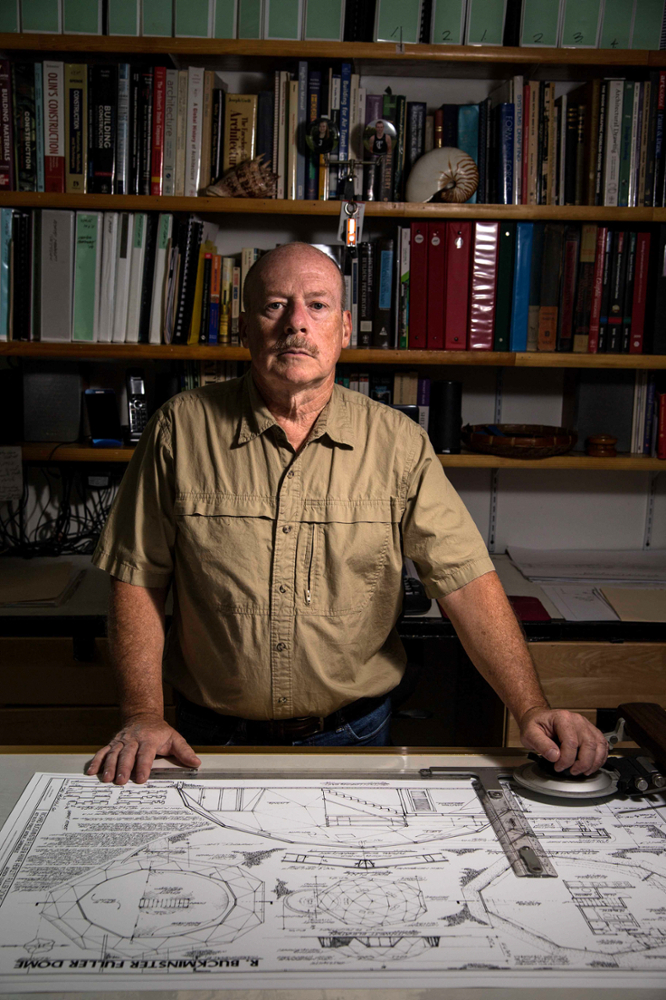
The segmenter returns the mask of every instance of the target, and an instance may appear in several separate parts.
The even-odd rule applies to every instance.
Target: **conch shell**
[[[214,184],[207,187],[204,194],[210,196],[241,198],[275,198],[275,188],[277,177],[269,166],[263,162],[264,158],[263,154],[252,160],[248,160],[236,165],[225,172],[223,176]]]
[[[437,201],[462,203],[467,201],[476,190],[479,182],[478,168],[473,158],[460,149],[452,147],[440,147],[432,150],[420,157],[409,172],[406,188],[406,201],[411,202],[427,202],[433,200]]]

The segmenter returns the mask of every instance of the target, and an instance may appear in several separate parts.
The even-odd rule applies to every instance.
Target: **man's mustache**
[[[305,338],[298,336],[291,336],[277,342],[274,349],[276,354],[292,349],[301,350],[316,358],[319,354],[319,350],[316,345],[312,344]]]

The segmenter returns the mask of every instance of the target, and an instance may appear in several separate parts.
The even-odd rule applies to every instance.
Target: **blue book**
[[[308,75],[308,65],[307,61],[300,60],[298,64],[298,94],[297,129],[296,196],[297,200],[304,200],[305,196],[306,172],[306,158],[304,138],[304,133],[307,121]]]
[[[10,293],[10,258],[12,234],[13,209],[3,208],[0,212],[0,341],[8,341]]]
[[[341,160],[347,160],[349,155],[350,102],[351,96],[351,83],[352,67],[350,63],[343,62],[341,68],[339,136],[339,144],[337,158]],[[348,167],[339,167],[338,174],[339,181],[343,182],[347,174]]]
[[[322,78],[320,70],[312,70],[309,75],[308,90],[307,119],[308,124],[314,121],[319,117]],[[319,168],[318,155],[308,150],[306,176],[306,189],[305,196],[306,200],[318,200],[318,188]]]
[[[496,107],[497,120],[497,146],[499,153],[497,160],[497,194],[496,203],[501,204],[513,204],[514,133],[515,109],[513,103],[502,103]]]
[[[511,321],[509,343],[509,351],[525,352],[527,348],[527,343],[531,270],[533,235],[533,223],[518,222],[516,226],[515,256]]]
[[[35,62],[34,70],[35,78],[35,121],[36,143],[35,147],[36,163],[36,191],[45,192],[44,131],[44,110],[43,87],[43,67],[41,62]]]
[[[219,301],[215,302],[211,301],[209,304],[209,315],[208,338],[209,345],[217,345],[218,341],[218,334],[220,323],[220,306]]]
[[[459,148],[470,156],[478,166],[479,162],[479,107],[476,103],[458,106],[458,130],[457,143]],[[466,203],[477,203],[477,191],[468,199]]]

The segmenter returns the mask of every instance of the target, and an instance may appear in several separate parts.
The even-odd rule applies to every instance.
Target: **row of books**
[[[530,45],[619,48],[658,48],[663,20],[663,3],[659,0],[539,0],[403,0],[399,5],[391,0],[330,0],[323,5],[315,0],[123,0],[6,0],[0,15],[0,31],[9,31],[223,38],[259,38],[283,40],[382,41],[412,43],[487,45]]]

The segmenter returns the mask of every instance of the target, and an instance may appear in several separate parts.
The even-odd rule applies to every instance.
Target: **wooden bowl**
[[[527,459],[544,458],[564,454],[573,448],[577,440],[577,433],[570,429],[545,425],[487,424],[485,425],[464,425],[461,433],[463,444],[470,450],[508,458],[523,458]]]

